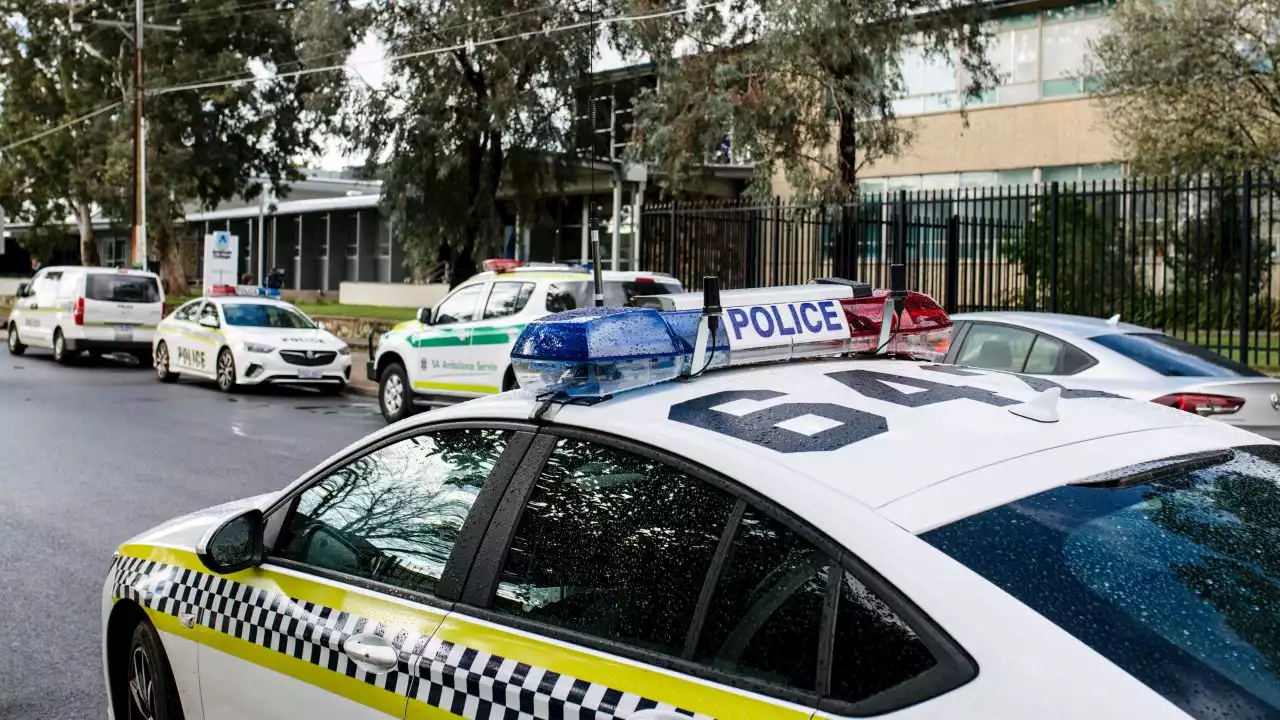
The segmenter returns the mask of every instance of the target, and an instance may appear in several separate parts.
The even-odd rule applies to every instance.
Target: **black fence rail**
[[[1100,317],[1120,315],[1123,320],[1156,328],[1257,366],[1280,366],[1280,274],[1276,270],[1280,223],[1280,184],[1274,175],[1249,173],[1237,178],[1165,178],[864,195],[849,203],[813,205],[736,201],[647,205],[643,214],[639,267],[670,272],[691,288],[706,274],[718,274],[725,288],[795,284],[826,276],[855,278],[886,288],[894,238],[905,233],[907,284],[940,300],[949,311],[1012,310],[1059,312]]]

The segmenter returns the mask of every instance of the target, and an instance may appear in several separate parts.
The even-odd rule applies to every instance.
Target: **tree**
[[[503,222],[499,191],[508,189],[524,212],[534,207],[537,190],[556,178],[570,146],[572,94],[595,49],[590,28],[560,29],[583,21],[585,4],[579,0],[536,6],[524,0],[452,0],[439,3],[381,2],[372,9],[372,26],[392,57],[437,48],[445,50],[391,61],[384,88],[359,90],[351,100],[355,118],[346,131],[352,148],[369,152],[370,161],[383,163],[384,200],[396,239],[406,248],[408,265],[423,271],[442,257],[453,258],[452,277],[458,282],[474,273],[477,253],[490,251],[500,239]],[[485,45],[482,40],[515,35],[516,40]]]
[[[282,0],[271,8],[250,0],[197,0],[152,5],[146,22],[181,25],[178,33],[147,32],[143,81],[155,91],[147,96],[148,238],[153,257],[162,260],[168,293],[183,293],[186,281],[177,254],[180,221],[189,204],[208,209],[237,195],[252,201],[266,177],[284,194],[297,174],[293,164],[304,154],[318,151],[315,134],[330,128],[346,77],[340,72],[323,72],[173,92],[162,89],[205,81],[253,79],[252,69],[286,71],[339,64],[361,32],[362,13],[352,10],[347,0]],[[104,0],[76,14],[87,30],[72,30],[66,6],[37,0],[0,0],[7,23],[0,27],[0,70],[0,147],[119,100],[123,104],[90,120],[5,153],[0,166],[0,200],[12,218],[30,221],[38,229],[60,227],[69,214],[79,218],[82,263],[97,263],[91,220],[93,212],[128,223],[133,213],[133,43],[117,30],[91,25],[94,19],[131,21],[135,4],[121,0]]]
[[[912,131],[897,122],[892,102],[907,89],[900,56],[909,49],[936,60],[958,54],[966,80],[962,93],[975,95],[994,84],[997,74],[986,58],[981,3],[957,5],[943,0],[820,0],[777,0],[765,3],[735,0],[726,3],[701,5],[692,15],[661,22],[630,23],[617,29],[617,43],[626,52],[647,55],[656,63],[662,83],[637,101],[634,157],[654,163],[670,184],[679,185],[697,176],[701,165],[720,151],[728,133],[732,152],[755,162],[754,191],[768,194],[774,176],[781,172],[800,194],[843,198],[855,189],[859,168],[900,152],[912,139]]]
[[[1096,79],[1096,91],[1102,102],[1105,116],[1137,172],[1153,174],[1209,172],[1236,175],[1245,168],[1271,168],[1280,158],[1280,76],[1275,71],[1280,64],[1280,2],[1268,0],[1132,0],[1120,4],[1111,15],[1111,31],[1097,42],[1088,72]]]

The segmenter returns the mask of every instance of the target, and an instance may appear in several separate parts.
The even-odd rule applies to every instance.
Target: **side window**
[[[436,310],[432,325],[442,325],[469,321],[473,319],[476,304],[484,287],[483,285],[473,285],[461,289],[443,300]]]
[[[1064,345],[1064,355],[1061,368],[1061,373],[1067,375],[1078,373],[1096,364],[1097,361],[1089,354],[1070,344]]]
[[[1060,363],[1064,350],[1064,344],[1056,339],[1043,335],[1037,335],[1031,348],[1023,372],[1031,374],[1055,374],[1059,372]]]
[[[433,593],[461,528],[477,496],[509,440],[509,431],[467,429],[440,431],[403,440],[351,462],[304,491],[286,519],[275,555],[319,568],[336,571],[423,593]]]
[[[729,495],[656,460],[578,440],[562,438],[549,459],[519,521],[494,603],[498,611],[655,652],[678,656],[682,652],[704,582],[734,501]]]
[[[200,322],[211,318],[216,324],[216,326],[220,326],[217,309],[214,303],[210,302],[206,302],[202,307],[199,314]]]
[[[578,307],[575,290],[578,283],[570,285],[551,284],[548,288],[545,301],[547,313],[557,313],[575,309]]]
[[[201,301],[194,301],[187,304],[180,308],[174,313],[173,318],[180,321],[195,321],[197,311],[201,305]]]
[[[731,673],[753,677],[804,690],[816,690],[818,647],[830,560],[816,548],[783,525],[750,508],[744,514],[719,576],[694,657],[697,662]]]
[[[492,286],[483,314],[483,319],[497,318],[517,314],[525,308],[535,287],[535,283],[496,282]]]
[[[988,369],[1018,372],[1022,371],[1035,337],[1033,332],[1005,326],[974,323],[967,334],[962,348],[956,360],[957,364]]]
[[[933,655],[913,630],[909,627],[877,596],[854,576],[846,572],[842,576],[837,608],[831,680],[831,692],[837,699],[852,702],[863,700],[922,674],[937,665]]]

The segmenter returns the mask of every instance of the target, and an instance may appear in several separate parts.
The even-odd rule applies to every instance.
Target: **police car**
[[[407,417],[419,406],[442,405],[512,389],[516,381],[508,357],[513,344],[528,322],[544,315],[592,305],[593,297],[592,277],[585,268],[561,265],[514,267],[482,272],[464,281],[432,309],[420,309],[416,320],[401,324],[383,336],[369,354],[366,377],[379,384],[380,409],[389,423]],[[608,305],[623,305],[645,296],[682,291],[679,281],[662,273],[607,272],[603,274],[603,293]]]
[[[174,382],[182,375],[214,379],[222,392],[231,392],[240,386],[278,384],[311,386],[325,393],[340,394],[350,379],[350,351],[348,345],[292,305],[279,299],[279,291],[249,286],[214,286],[209,289],[208,295],[185,303],[158,324],[152,353],[157,377],[161,382]]]
[[[687,296],[659,300],[678,309],[588,308],[530,322],[511,354],[522,389],[401,421],[349,446],[282,490],[175,519],[120,546],[103,588],[103,658],[114,718],[575,718],[647,720],[887,717],[921,719],[1274,717],[1280,709],[1275,651],[1280,602],[1279,446],[1252,434],[1173,409],[1023,375],[896,358],[945,354],[949,321],[932,300],[833,286],[729,294],[707,309],[679,309]]]

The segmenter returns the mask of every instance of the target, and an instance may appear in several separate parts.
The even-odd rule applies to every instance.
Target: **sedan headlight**
[[[344,356],[348,356],[351,354],[350,347],[344,343],[338,350],[338,354]]]
[[[247,342],[244,345],[244,349],[250,353],[267,354],[274,352],[276,349],[270,346]]]

